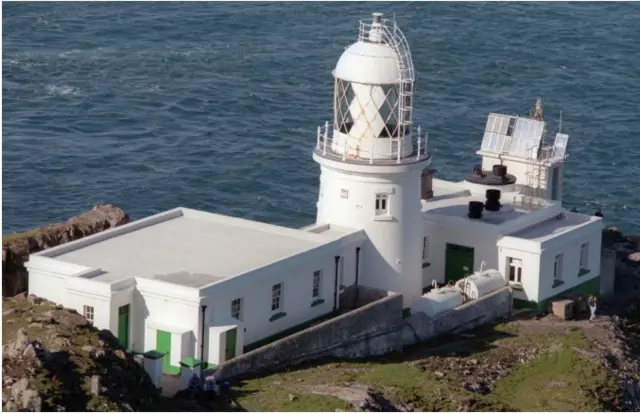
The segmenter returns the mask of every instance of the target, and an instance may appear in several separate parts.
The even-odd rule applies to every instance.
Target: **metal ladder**
[[[405,37],[399,29],[395,21],[393,21],[392,32],[387,25],[383,25],[387,43],[391,48],[396,58],[396,63],[400,74],[398,98],[398,127],[401,131],[398,135],[398,141],[402,143],[402,139],[412,123],[414,69],[409,46]]]

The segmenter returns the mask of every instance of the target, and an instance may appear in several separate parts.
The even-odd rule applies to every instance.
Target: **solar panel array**
[[[563,158],[567,155],[568,143],[569,135],[560,133],[557,133],[554,141],[552,158]]]
[[[512,156],[530,159],[537,157],[539,147],[540,147],[545,127],[545,123],[534,119],[522,118],[491,113],[488,118],[481,146],[481,150],[501,154],[507,154]]]

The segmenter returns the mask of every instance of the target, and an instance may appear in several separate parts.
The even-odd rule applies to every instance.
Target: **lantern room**
[[[334,107],[334,122],[332,130],[331,151],[350,159],[401,159],[411,156],[416,150],[412,141],[412,112],[414,71],[409,47],[404,36],[394,21],[383,19],[382,13],[373,13],[373,20],[360,22],[358,40],[347,48],[339,59],[333,73],[335,80]]]

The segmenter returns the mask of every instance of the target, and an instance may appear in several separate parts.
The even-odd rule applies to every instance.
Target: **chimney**
[[[433,196],[433,177],[436,171],[435,169],[426,169],[422,172],[421,181],[421,188],[420,199],[423,200],[431,199]]]

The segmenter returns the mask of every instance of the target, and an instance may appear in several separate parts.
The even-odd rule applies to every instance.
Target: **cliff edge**
[[[24,265],[30,254],[94,234],[130,222],[130,217],[121,209],[110,204],[98,204],[89,211],[79,216],[74,217],[65,222],[42,227],[28,232],[3,235],[2,266],[2,289],[3,297],[10,297],[28,290],[28,275]]]

